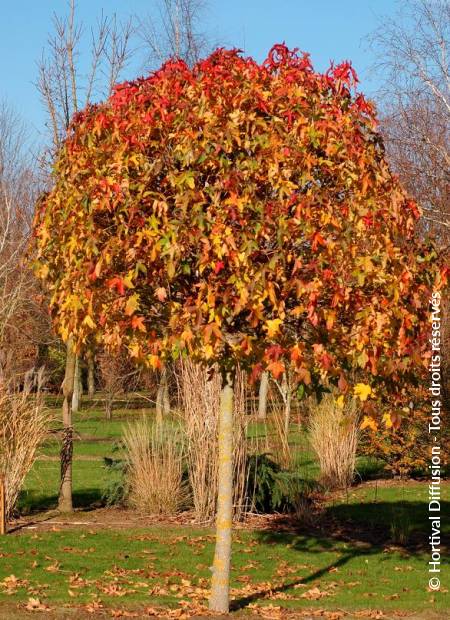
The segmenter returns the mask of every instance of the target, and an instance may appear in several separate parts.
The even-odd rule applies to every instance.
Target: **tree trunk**
[[[66,358],[65,375],[63,383],[63,394],[64,398],[62,411],[63,431],[62,441],[60,454],[61,464],[61,477],[58,507],[61,512],[72,512],[73,508],[72,501],[72,466],[73,444],[72,407],[72,400],[74,388],[76,356],[72,348],[72,341],[69,340],[66,347]]]
[[[266,420],[267,410],[267,398],[269,382],[269,374],[266,370],[262,372],[259,389],[258,408],[258,419],[262,420]]]
[[[163,415],[167,417],[170,413],[170,401],[169,388],[167,368],[164,368],[163,371],[162,383],[163,391],[162,399]]]
[[[114,397],[111,397],[111,399],[108,395],[106,399],[105,410],[105,414],[106,420],[111,421],[112,419],[113,409],[113,405]]]
[[[291,407],[291,394],[289,381],[286,370],[283,375],[282,384],[282,388],[284,404],[284,430],[287,443],[288,442],[289,434],[289,430]]]
[[[87,360],[88,372],[87,376],[88,396],[91,399],[95,396],[95,363],[93,350],[88,353]]]
[[[157,423],[161,423],[164,416],[169,414],[170,410],[170,402],[168,385],[167,372],[167,368],[162,368],[161,375],[157,393],[156,406],[156,419]]]
[[[75,364],[72,400],[72,412],[75,413],[79,411],[80,407],[81,395],[82,391],[81,374],[81,370],[80,359],[76,355]]]
[[[219,422],[218,455],[219,460],[218,471],[218,490],[216,524],[216,541],[215,552],[212,570],[212,585],[209,606],[212,611],[223,613],[229,613],[229,592],[231,553],[233,478],[233,448],[232,444],[233,432],[233,382],[231,376],[227,375],[226,382],[221,391]]]

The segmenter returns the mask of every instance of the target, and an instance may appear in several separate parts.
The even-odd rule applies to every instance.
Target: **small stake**
[[[0,535],[6,535],[6,510],[5,499],[6,501],[5,492],[5,480],[3,475],[0,476]]]

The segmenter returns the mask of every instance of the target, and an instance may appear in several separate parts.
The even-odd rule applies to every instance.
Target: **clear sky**
[[[258,60],[264,59],[272,44],[284,41],[289,45],[311,53],[315,67],[321,70],[327,67],[330,60],[351,60],[360,77],[362,90],[370,94],[376,85],[367,72],[373,59],[364,38],[376,27],[378,17],[396,12],[396,0],[209,0],[205,15],[205,30],[213,41],[228,47],[240,47]],[[6,98],[29,124],[31,137],[39,139],[44,124],[44,115],[38,94],[34,85],[37,75],[37,64],[52,28],[52,14],[66,11],[66,0],[0,0],[0,100]],[[116,12],[120,18],[132,14],[143,16],[153,10],[155,2],[151,0],[77,0],[78,16],[87,30],[94,25],[102,10],[108,15]],[[141,66],[129,66],[127,79],[141,72]]]

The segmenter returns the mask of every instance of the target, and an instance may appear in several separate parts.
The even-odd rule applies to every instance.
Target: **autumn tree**
[[[440,267],[432,243],[418,241],[414,235],[420,209],[405,194],[385,161],[372,105],[356,90],[356,76],[348,62],[332,67],[324,74],[315,72],[307,55],[277,44],[262,64],[223,48],[191,67],[176,58],[148,77],[121,84],[107,101],[76,114],[54,168],[53,186],[37,205],[35,230],[38,253],[36,272],[49,283],[53,319],[60,334],[80,351],[92,338],[110,348],[126,347],[132,360],[155,369],[163,368],[168,360],[186,355],[208,367],[217,366],[223,379],[219,420],[219,486],[217,508],[217,535],[210,604],[213,610],[228,611],[232,504],[232,420],[234,372],[238,364],[256,379],[264,369],[279,379],[289,363],[292,379],[309,390],[320,390],[324,384],[335,384],[344,399],[349,391],[359,394],[369,415],[377,398],[380,412],[393,413],[405,404],[406,382],[422,368],[427,352],[426,320],[430,285],[442,286],[447,271]]]
[[[47,172],[66,135],[72,116],[98,98],[108,97],[130,57],[130,41],[132,33],[131,21],[121,24],[114,15],[110,17],[102,15],[90,33],[91,40],[87,50],[90,60],[88,74],[80,70],[80,57],[83,41],[83,24],[77,17],[75,0],[67,0],[67,14],[61,17],[55,14],[53,18],[53,33],[49,36],[46,47],[38,66],[38,78],[37,85],[47,116],[47,127],[50,132],[51,139],[41,158],[44,172]],[[64,398],[62,411],[63,427],[61,450],[61,480],[58,505],[60,510],[66,512],[72,511],[72,470],[73,436],[72,411],[78,409],[81,393],[80,364],[73,351],[71,341],[67,342],[65,372],[62,388]],[[93,351],[87,346],[85,354],[92,374]]]

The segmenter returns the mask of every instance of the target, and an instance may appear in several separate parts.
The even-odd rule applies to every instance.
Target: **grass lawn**
[[[208,592],[209,569],[213,548],[213,538],[211,530],[168,526],[134,530],[90,530],[86,528],[12,535],[0,540],[0,601],[26,601],[35,595],[48,605],[67,602],[85,605],[97,600],[109,606],[146,604],[176,606],[183,600],[205,602]],[[233,609],[245,609],[252,605],[274,605],[292,609],[319,608],[354,610],[370,609],[424,611],[428,609],[443,611],[448,608],[448,594],[441,592],[433,595],[427,591],[426,556],[421,553],[388,546],[370,544],[359,541],[341,541],[322,536],[301,533],[259,532],[237,531],[234,537],[233,582]]]
[[[130,519],[128,528],[115,521],[116,511],[111,510],[109,522],[99,527],[90,525],[110,476],[102,461],[104,456],[117,457],[115,450],[124,422],[142,414],[142,409],[118,410],[112,422],[105,421],[102,411],[97,408],[81,412],[76,422],[78,437],[74,450],[73,486],[75,506],[79,509],[70,522],[58,516],[45,524],[17,530],[0,539],[0,618],[15,618],[11,610],[26,605],[30,599],[38,600],[43,613],[50,614],[53,607],[70,606],[80,618],[86,613],[101,615],[106,607],[113,614],[123,610],[157,608],[156,617],[165,617],[159,607],[185,609],[188,618],[201,610],[207,599],[214,541],[212,529],[171,523],[139,527],[139,521]],[[258,529],[237,529],[234,534],[232,584],[233,608],[235,614],[255,613],[261,606],[264,617],[274,619],[292,611],[332,610],[338,614],[346,612],[371,613],[382,609],[385,618],[400,611],[420,613],[423,618],[444,618],[449,605],[443,567],[442,592],[428,592],[428,551],[427,488],[425,482],[373,481],[351,488],[347,493],[333,494],[307,527],[295,527],[275,519]],[[28,478],[20,500],[20,508],[24,514],[56,507],[59,478],[58,445],[54,439],[48,441]],[[318,468],[305,437],[296,438],[304,444],[299,452],[299,467],[316,477]],[[442,500],[443,539],[450,534],[450,487],[444,482]],[[119,511],[127,525],[126,511]],[[45,519],[43,513],[32,518]],[[371,465],[362,461],[360,467]]]

